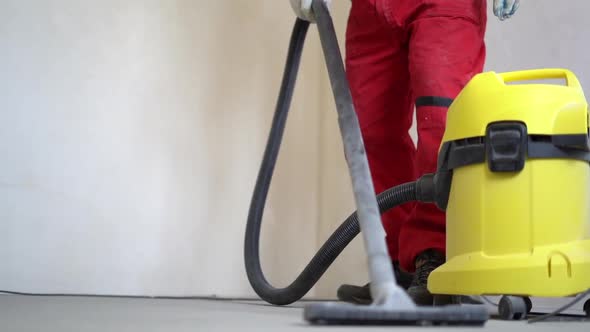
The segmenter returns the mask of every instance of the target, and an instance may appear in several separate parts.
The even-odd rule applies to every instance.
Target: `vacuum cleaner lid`
[[[442,142],[455,141],[461,139],[484,137],[488,134],[488,126],[493,123],[506,122],[519,122],[525,124],[528,135],[541,136],[552,136],[552,141],[560,142],[564,137],[568,145],[572,144],[566,136],[577,135],[588,135],[588,105],[579,81],[572,72],[565,69],[542,69],[503,73],[487,72],[475,76],[465,87],[453,102],[448,111],[446,129]],[[566,85],[531,83],[526,81],[536,81],[550,79],[565,79]],[[519,82],[524,84],[510,84]]]

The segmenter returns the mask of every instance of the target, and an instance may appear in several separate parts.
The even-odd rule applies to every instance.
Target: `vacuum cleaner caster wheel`
[[[587,317],[590,317],[590,299],[586,301],[583,307],[585,313]]]
[[[523,297],[524,300],[526,305],[527,311],[526,311],[528,315],[532,310],[532,302],[530,298],[528,297]]]
[[[521,320],[526,318],[527,314],[532,308],[532,304],[531,300],[527,297],[511,296],[503,296],[499,303],[499,314],[502,319],[507,320]]]

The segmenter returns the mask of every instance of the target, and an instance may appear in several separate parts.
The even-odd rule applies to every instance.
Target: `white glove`
[[[518,8],[520,4],[520,0],[494,0],[493,7],[494,14],[502,21],[509,18],[514,15]]]
[[[290,0],[291,7],[292,7],[296,15],[301,19],[306,20],[310,22],[315,22],[315,18],[313,13],[312,4],[312,0]],[[331,5],[331,0],[323,0],[326,4],[329,9]]]

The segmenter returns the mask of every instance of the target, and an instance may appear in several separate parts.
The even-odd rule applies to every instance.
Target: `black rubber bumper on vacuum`
[[[297,19],[292,34],[282,82],[270,133],[257,179],[250,207],[246,229],[244,253],[247,276],[252,287],[261,298],[269,303],[277,305],[286,305],[298,301],[309,291],[343,250],[360,232],[358,217],[355,213],[348,217],[327,240],[296,279],[288,286],[284,288],[275,288],[267,281],[261,268],[259,252],[259,244],[261,225],[265,204],[281,143],[289,108],[293,93],[305,38],[310,23]],[[427,176],[416,182],[412,182],[389,189],[377,196],[378,203],[381,213],[407,202],[418,200],[430,201],[432,186],[432,176]]]

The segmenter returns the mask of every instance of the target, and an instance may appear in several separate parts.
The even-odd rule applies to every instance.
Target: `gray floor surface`
[[[286,307],[273,307],[259,301],[241,301],[165,299],[108,298],[86,297],[38,297],[7,295],[0,295],[0,330],[9,332],[32,331],[52,332],[74,331],[78,332],[95,331],[126,331],[133,332],[168,331],[172,332],[191,331],[332,331],[390,331],[394,329],[398,331],[450,331],[458,328],[446,327],[321,327],[307,325],[302,318],[302,309],[306,302],[302,302]],[[509,322],[492,319],[482,328],[461,328],[460,331],[553,331],[557,330],[572,331],[590,331],[590,321],[554,321],[529,324],[525,321]],[[553,300],[534,299],[535,311],[548,312],[568,299]],[[582,314],[581,305],[577,305],[567,312],[570,314]],[[490,312],[495,311],[490,305]]]

